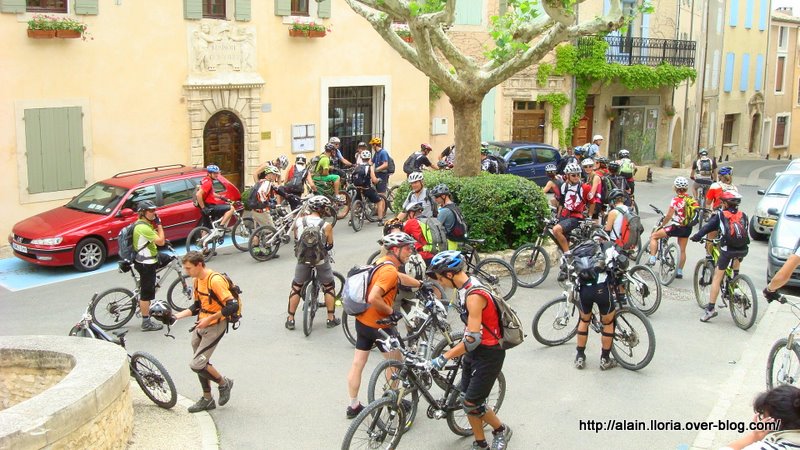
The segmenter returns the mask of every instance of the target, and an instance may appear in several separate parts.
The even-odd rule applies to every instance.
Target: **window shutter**
[[[74,9],[75,14],[80,15],[98,15],[98,0],[75,0]]]
[[[251,0],[235,0],[235,19],[239,21],[251,21]]]
[[[291,15],[291,0],[274,0],[275,15],[280,16],[287,16]]]
[[[319,18],[331,18],[331,8],[332,0],[323,0],[318,3],[318,10],[317,14]]]
[[[80,107],[65,107],[61,108],[47,108],[27,109],[24,113],[25,124],[28,183],[28,192],[32,194],[81,188],[85,186],[83,150],[83,140],[82,113]]]
[[[482,22],[482,2],[478,1],[457,1],[456,6],[455,23],[462,25],[480,25]]]
[[[750,56],[749,52],[742,55],[741,67],[740,80],[740,84],[739,88],[741,92],[747,92],[749,84]]]
[[[767,27],[767,23],[769,19],[769,6],[770,0],[761,0],[760,5],[759,25],[758,29],[761,31],[765,31]]]
[[[0,0],[0,12],[5,13],[22,13],[26,12],[26,0]]]
[[[764,65],[765,59],[763,54],[758,54],[756,58],[756,66],[755,79],[754,86],[756,91],[762,91],[763,87],[764,69]]]
[[[184,6],[184,18],[192,20],[198,20],[202,18],[202,0],[183,0]]]
[[[729,6],[729,25],[732,27],[736,27],[738,24],[739,4],[739,0],[730,0]]]
[[[746,10],[744,24],[745,29],[751,29],[752,27],[754,17],[755,13],[755,0],[746,0]]]
[[[724,82],[723,88],[724,92],[731,92],[733,87],[733,75],[735,59],[735,56],[733,52],[728,52],[726,55],[725,69]]]
[[[496,88],[492,88],[485,96],[482,102],[481,109],[482,109],[481,118],[481,141],[491,141],[495,139],[494,134]]]

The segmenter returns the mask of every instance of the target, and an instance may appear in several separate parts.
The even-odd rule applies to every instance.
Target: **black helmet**
[[[137,212],[143,212],[149,210],[154,210],[157,208],[155,204],[151,201],[149,200],[145,200],[140,202],[139,202],[137,206]]]
[[[393,230],[397,230],[402,231],[404,223],[401,219],[397,218],[393,218],[388,220],[384,222],[383,235],[390,234]]]
[[[149,312],[150,316],[166,324],[170,325],[175,322],[172,319],[172,313],[171,309],[168,305],[164,300],[155,300],[151,302]]]
[[[405,209],[406,212],[420,212],[424,210],[424,206],[422,202],[416,202],[407,206]]]
[[[327,152],[331,152],[336,150],[336,148],[334,144],[328,143],[326,145],[325,143],[324,150]]]
[[[625,194],[623,190],[616,188],[610,190],[607,197],[610,202],[612,202],[617,198],[621,197],[625,198],[624,197]]]
[[[612,161],[608,163],[608,168],[610,172],[615,173],[619,171],[621,167],[621,166],[618,162],[614,161]]]
[[[435,197],[437,197],[443,195],[451,195],[451,193],[447,185],[445,184],[440,184],[435,186],[435,187],[431,189],[431,195]]]

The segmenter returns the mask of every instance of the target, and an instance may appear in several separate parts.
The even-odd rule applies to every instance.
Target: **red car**
[[[39,214],[16,224],[8,238],[16,257],[38,265],[51,266],[74,265],[79,271],[92,271],[101,266],[108,256],[118,254],[117,238],[121,229],[138,218],[135,212],[136,205],[143,200],[153,200],[158,207],[158,214],[162,221],[167,239],[176,240],[185,239],[191,230],[199,224],[202,214],[193,201],[196,186],[206,174],[204,169],[189,168],[181,165],[155,167],[119,173],[108,179],[95,183],[65,205]],[[215,191],[234,201],[240,199],[239,190],[221,176],[214,183]]]

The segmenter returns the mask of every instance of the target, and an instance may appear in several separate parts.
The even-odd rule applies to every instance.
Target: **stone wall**
[[[54,368],[33,369],[28,367],[10,366],[11,367],[0,366],[0,410],[3,410],[45,391],[60,381],[67,374],[69,370]]]

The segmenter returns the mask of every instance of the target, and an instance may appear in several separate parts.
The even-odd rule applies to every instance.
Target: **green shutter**
[[[275,15],[280,16],[287,16],[291,15],[291,0],[274,0]]]
[[[481,141],[491,141],[495,139],[494,134],[496,88],[492,88],[485,96],[482,102],[481,109]]]
[[[502,16],[503,15],[506,13],[508,4],[508,0],[500,0],[499,4],[499,8],[498,15]]]
[[[75,0],[74,9],[75,14],[80,15],[98,15],[98,0]]]
[[[5,13],[22,13],[26,12],[26,0],[0,0],[0,12]]]
[[[482,22],[482,3],[484,2],[473,0],[459,0],[456,4],[456,18],[455,23],[462,25],[480,25]]]
[[[32,194],[81,188],[85,186],[83,143],[82,113],[80,107],[27,109],[24,114],[25,122],[28,183],[28,192]]]
[[[251,21],[251,0],[235,0],[235,19],[239,21]]]
[[[202,0],[183,0],[184,6],[184,18],[192,20],[198,20],[202,18]]]
[[[318,14],[317,14],[319,18],[331,18],[331,6],[332,0],[323,0],[318,3]]]

